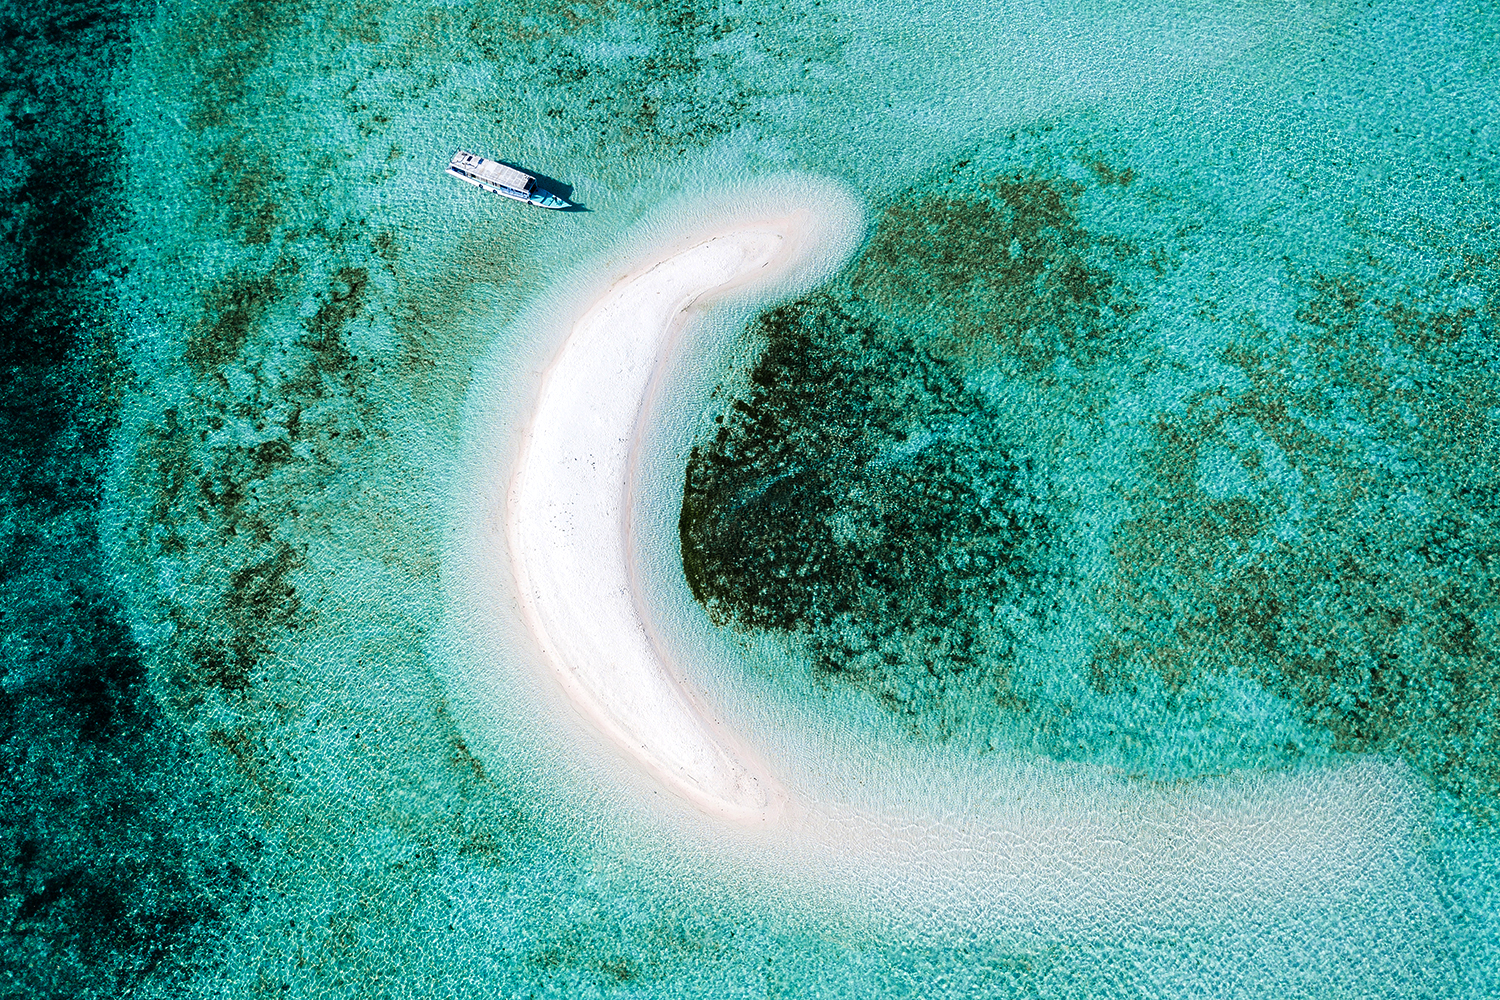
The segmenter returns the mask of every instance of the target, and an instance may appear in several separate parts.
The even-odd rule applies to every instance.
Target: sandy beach
[[[742,823],[764,823],[780,812],[786,796],[766,766],[710,720],[665,662],[643,622],[628,560],[630,478],[639,435],[638,423],[659,366],[683,328],[708,303],[727,294],[766,294],[784,286],[815,260],[837,255],[834,245],[849,242],[851,206],[841,204],[831,220],[808,209],[733,222],[696,235],[690,245],[621,278],[571,322],[561,350],[544,373],[539,395],[524,435],[507,503],[506,530],[523,617],[570,701],[602,733],[664,785],[712,815]]]

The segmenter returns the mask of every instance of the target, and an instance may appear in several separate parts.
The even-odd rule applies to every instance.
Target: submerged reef
[[[804,635],[818,675],[862,685],[895,712],[946,731],[963,724],[955,706],[983,697],[1001,705],[1011,698],[1009,668],[1017,645],[1044,628],[1076,587],[1066,510],[1032,430],[1001,417],[968,375],[976,364],[993,363],[1034,380],[1066,355],[1084,365],[1118,339],[1135,305],[1109,268],[1118,254],[1088,238],[1069,210],[1070,185],[1027,173],[980,183],[964,196],[948,190],[896,202],[884,214],[866,249],[834,286],[761,315],[753,333],[765,346],[744,393],[721,417],[713,440],[695,448],[688,467],[680,525],[684,568],[694,593],[715,619]],[[952,189],[973,181],[958,171]]]
[[[1422,282],[1380,254],[1381,239],[1355,226],[1345,271],[1287,256],[1275,265],[1286,303],[1261,310],[1210,288],[1215,275],[1195,271],[1196,236],[1155,209],[1166,197],[1141,171],[1087,157],[1030,153],[1018,169],[983,175],[966,163],[890,200],[860,256],[829,287],[761,314],[750,331],[758,355],[691,450],[678,529],[688,586],[715,622],[788,635],[818,685],[864,691],[919,739],[1030,746],[1054,757],[1103,760],[1137,776],[1168,780],[1244,766],[1282,766],[1313,752],[1397,752],[1471,814],[1490,817],[1500,788],[1500,506],[1500,239],[1480,221],[1458,234],[1427,228]],[[1163,312],[1197,281],[1190,338]],[[1192,754],[1164,755],[1165,734],[1183,744],[1202,742]]]
[[[1094,683],[1102,690],[1128,688],[1152,673],[1177,690],[1199,673],[1244,673],[1297,705],[1306,721],[1331,733],[1339,750],[1398,752],[1468,809],[1493,819],[1500,788],[1500,373],[1500,252],[1461,253],[1423,294],[1392,295],[1373,274],[1307,275],[1294,323],[1276,330],[1243,315],[1219,357],[1240,375],[1236,387],[1194,392],[1176,412],[1157,414],[1140,460],[1144,481],[1130,493],[1131,515],[1115,529],[1116,573],[1099,597],[1114,630],[1096,649]]]
[[[247,863],[263,844],[233,804],[217,797],[214,771],[200,760],[151,691],[148,659],[136,641],[100,525],[111,442],[130,377],[117,349],[121,331],[111,293],[128,269],[119,260],[122,172],[115,151],[120,129],[99,87],[123,66],[136,7],[131,4],[55,4],[0,13],[7,123],[2,197],[9,211],[0,241],[0,633],[0,853],[0,995],[22,997],[120,996],[174,990],[221,967],[225,920],[247,898]]]

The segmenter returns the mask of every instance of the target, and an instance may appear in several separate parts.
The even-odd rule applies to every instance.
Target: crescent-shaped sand
[[[708,812],[736,821],[755,822],[772,817],[785,797],[767,768],[715,726],[668,667],[641,620],[629,563],[629,481],[641,413],[658,367],[694,306],[732,290],[763,288],[783,279],[813,245],[814,215],[805,210],[777,217],[742,222],[618,281],[574,322],[559,353],[544,374],[539,396],[524,437],[509,496],[507,530],[523,617],[572,703],[603,733],[666,785]]]

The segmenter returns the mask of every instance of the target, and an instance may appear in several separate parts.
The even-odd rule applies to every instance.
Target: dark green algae
[[[1062,500],[1029,435],[1001,419],[965,373],[980,360],[1001,359],[1007,367],[1036,377],[1066,352],[1087,360],[1116,340],[1134,304],[1101,260],[1112,255],[1082,233],[1069,211],[1066,186],[1019,174],[992,181],[981,198],[943,195],[890,207],[863,253],[834,287],[777,308],[760,317],[755,331],[767,347],[749,376],[749,391],[724,414],[713,443],[696,448],[689,464],[680,526],[687,581],[716,619],[807,635],[818,674],[856,682],[914,723],[936,717],[942,731],[963,724],[950,709],[978,689],[1002,704],[1011,696],[1003,665],[1028,634],[1046,626],[1065,594],[1074,588]]]
[[[1398,753],[1469,814],[1493,821],[1500,788],[1500,347],[1500,240],[1482,221],[1457,234],[1424,227],[1424,282],[1384,257],[1385,235],[1355,231],[1364,244],[1340,273],[1287,257],[1278,266],[1295,302],[1288,317],[1201,295],[1193,308],[1209,330],[1195,367],[1167,349],[1147,302],[1157,281],[1183,281],[1193,243],[1166,215],[1131,234],[1085,227],[1086,207],[1163,199],[1137,172],[1069,153],[987,176],[964,164],[890,201],[861,254],[828,287],[765,312],[751,327],[760,355],[688,459],[679,528],[686,581],[715,622],[789,635],[818,684],[864,691],[918,738],[992,745],[1007,738],[1060,758],[1103,759],[1145,779],[1169,780],[1241,766],[1284,766],[1316,752]],[[1296,717],[1272,731],[1256,731],[1217,703],[1248,682]],[[1220,730],[1218,750],[1163,768],[1164,742],[1196,727]],[[1166,381],[1177,386],[1126,421],[1120,403]],[[1047,672],[1078,672],[1082,693]]]
[[[120,235],[118,126],[97,88],[72,87],[73,79],[107,80],[124,64],[137,4],[66,3],[10,8],[0,15],[4,92],[22,97],[8,106],[7,151],[17,169],[7,174],[3,197],[10,212],[0,242],[0,507],[0,634],[5,635],[0,718],[3,765],[0,799],[0,995],[34,997],[122,996],[155,988],[167,993],[220,967],[224,919],[247,899],[249,866],[264,844],[234,805],[217,798],[216,776],[153,696],[147,657],[137,643],[100,533],[107,463],[128,376],[115,347],[120,331],[108,285],[126,270],[112,252]],[[60,161],[77,167],[59,174]]]

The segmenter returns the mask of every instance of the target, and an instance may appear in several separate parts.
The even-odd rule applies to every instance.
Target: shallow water
[[[543,3],[539,5],[82,4],[6,11],[7,137],[5,496],[6,992],[19,996],[1488,996],[1500,972],[1497,878],[1497,313],[1500,309],[1494,11],[1481,4],[1417,13],[1302,5],[964,5]],[[684,815],[633,806],[642,784],[528,678],[532,650],[511,607],[486,605],[467,549],[555,344],[536,332],[650,245],[784,170],[833,179],[866,205],[868,241],[828,284],[789,303],[729,303],[692,330],[669,365],[642,464],[639,553],[657,631],[718,708],[809,796],[890,816],[941,816],[979,846],[906,871],[826,859],[778,871]],[[441,175],[457,147],[516,157],[588,210],[532,212]],[[984,853],[990,823],[1031,832],[1017,872]],[[1285,853],[1236,854],[1274,827]],[[1275,819],[1245,834],[1236,815]]]

